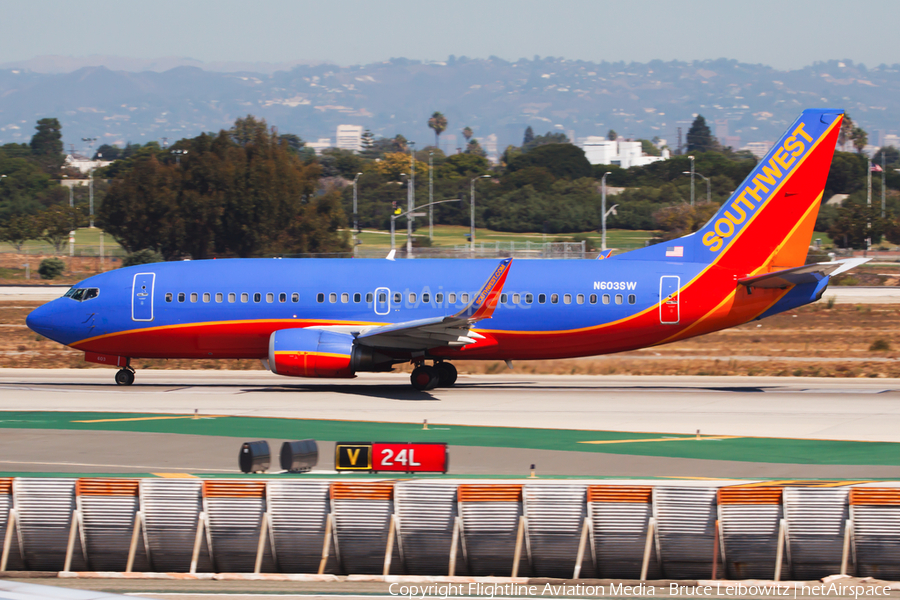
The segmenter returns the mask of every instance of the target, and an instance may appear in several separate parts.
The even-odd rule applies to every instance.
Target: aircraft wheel
[[[432,389],[437,386],[439,379],[438,372],[434,367],[426,366],[419,366],[414,369],[410,377],[413,387],[420,391],[424,391]]]
[[[133,384],[135,377],[134,372],[128,369],[121,369],[116,373],[115,378],[117,385],[121,385],[128,386]]]
[[[438,387],[450,387],[454,385],[457,379],[458,373],[454,365],[449,362],[440,362],[435,365],[435,369],[437,370],[439,378]]]

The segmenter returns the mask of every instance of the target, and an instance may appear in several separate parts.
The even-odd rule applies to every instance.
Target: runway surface
[[[347,382],[284,379],[262,371],[139,371],[136,385],[126,389],[112,384],[113,369],[0,370],[0,411],[0,461],[0,473],[147,474],[189,473],[222,476],[237,474],[237,453],[242,441],[269,439],[276,469],[281,440],[311,437],[320,442],[320,470],[327,472],[333,467],[333,441],[441,441],[450,444],[450,474],[476,476],[527,476],[530,464],[537,464],[538,475],[629,477],[763,478],[900,478],[900,380],[876,379],[622,377],[521,375],[462,376],[455,388],[417,393],[402,374],[372,374]],[[196,408],[201,419],[189,418]]]
[[[833,297],[837,303],[863,304],[887,304],[900,303],[900,287],[866,287],[830,286],[823,295],[823,301]],[[62,296],[70,286],[33,285],[35,286],[0,286],[0,302],[7,301],[37,301],[46,302]]]

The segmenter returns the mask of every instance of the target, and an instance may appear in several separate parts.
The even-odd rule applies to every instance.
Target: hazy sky
[[[206,61],[328,61],[346,65],[370,63],[396,57],[441,61],[451,54],[482,58],[494,55],[510,60],[537,55],[600,61],[682,60],[728,58],[785,69],[801,67],[825,59],[848,59],[871,66],[900,63],[900,1],[874,0],[864,3],[833,0],[682,0],[618,0],[611,2],[596,0],[408,0],[270,0],[260,1],[212,0],[93,0],[77,3],[43,0],[0,0],[0,63],[52,54],[68,56],[113,55],[141,58],[180,56]]]

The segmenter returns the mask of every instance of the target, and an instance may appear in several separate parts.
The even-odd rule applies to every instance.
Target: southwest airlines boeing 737
[[[505,360],[551,359],[615,353],[667,343],[739,325],[814,302],[822,296],[831,276],[863,262],[864,258],[804,265],[843,116],[841,110],[806,109],[707,224],[694,233],[672,241],[597,260],[537,260],[233,259],[159,263],[118,269],[85,279],[59,298],[31,312],[26,322],[33,331],[83,352],[87,361],[121,367],[114,380],[122,386],[134,383],[134,358],[254,358],[278,375],[344,379],[362,371],[389,371],[395,363],[414,363],[411,382],[420,391],[455,383],[454,359]]]

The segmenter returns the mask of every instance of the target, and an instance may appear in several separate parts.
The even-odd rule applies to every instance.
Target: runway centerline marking
[[[620,440],[581,441],[577,442],[583,444],[617,444],[632,443],[655,442],[686,441],[698,441],[713,440],[713,441],[729,439],[741,439],[741,436],[704,436],[702,437],[677,437],[655,438]]]

